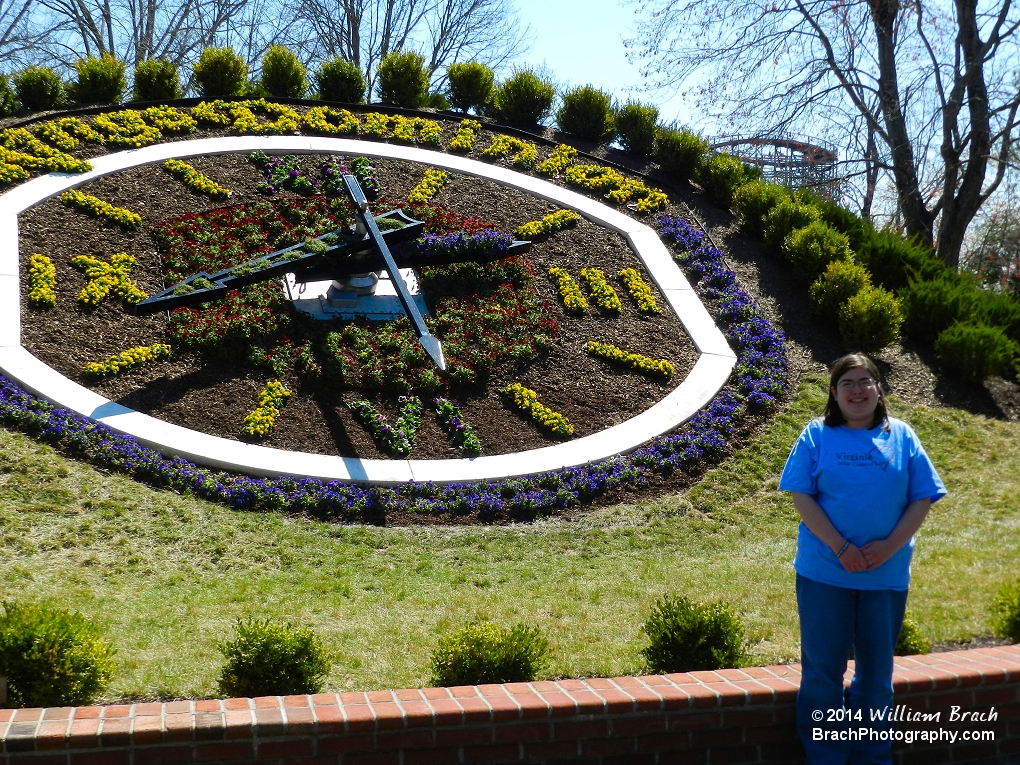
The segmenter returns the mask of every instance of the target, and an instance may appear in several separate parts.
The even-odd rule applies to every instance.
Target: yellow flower
[[[171,346],[164,344],[156,344],[151,346],[141,346],[128,349],[102,362],[90,362],[85,365],[84,370],[85,374],[94,377],[119,374],[121,371],[143,365],[151,361],[169,356],[171,352]]]
[[[548,158],[537,165],[536,170],[541,173],[554,176],[561,173],[572,164],[578,153],[575,148],[564,144],[559,144],[553,151]]]
[[[529,170],[533,165],[537,156],[536,144],[502,134],[496,134],[489,146],[483,152],[484,157],[495,159],[500,158],[513,154],[513,164]]]
[[[408,201],[422,203],[427,202],[446,185],[448,178],[445,172],[433,169],[427,169],[424,174],[422,181],[417,184],[408,195]]]
[[[226,199],[231,194],[230,190],[223,187],[202,174],[189,164],[175,159],[164,161],[164,168],[172,175],[180,180],[187,186],[194,191],[208,195],[210,198],[219,200]]]
[[[532,221],[521,225],[516,232],[521,239],[527,239],[542,235],[549,234],[575,224],[580,219],[580,215],[570,210],[560,210],[544,217],[541,221]]]
[[[482,129],[481,123],[476,120],[464,119],[461,122],[457,132],[450,143],[450,149],[456,151],[470,151]]]
[[[55,283],[55,269],[50,258],[40,254],[33,254],[29,261],[29,301],[33,306],[41,308],[50,308],[56,304]]]
[[[646,284],[639,273],[634,268],[625,268],[618,273],[627,288],[629,293],[634,299],[640,311],[645,313],[656,314],[661,312],[650,287]]]
[[[516,407],[526,413],[539,424],[555,435],[568,437],[574,434],[574,429],[565,416],[554,411],[539,402],[536,392],[523,386],[519,383],[514,383],[499,391],[507,396]]]
[[[251,437],[264,437],[274,428],[275,422],[286,399],[291,395],[291,391],[281,382],[276,380],[270,380],[265,386],[259,396],[257,408],[245,417],[242,429],[242,433]]]
[[[344,109],[338,111],[330,107],[314,107],[307,112],[302,119],[303,125],[313,132],[338,135],[356,135],[360,129],[360,122],[356,116],[348,110]]]
[[[625,351],[613,345],[589,340],[586,345],[586,350],[589,354],[601,357],[647,374],[651,374],[667,378],[672,376],[675,370],[673,366],[669,361],[662,359],[654,359],[638,354]]]
[[[597,305],[604,310],[614,313],[619,313],[622,308],[621,302],[615,291],[606,281],[604,272],[595,268],[585,268],[581,270],[581,275],[587,282]]]
[[[579,287],[566,270],[557,267],[549,268],[549,275],[556,281],[559,292],[566,308],[570,313],[583,314],[587,307],[587,303]]]

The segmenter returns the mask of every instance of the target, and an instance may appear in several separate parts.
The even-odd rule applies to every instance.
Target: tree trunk
[[[984,47],[980,39],[976,15],[976,0],[956,0],[958,30],[956,44],[962,59],[946,106],[943,110],[943,136],[942,155],[945,165],[939,233],[936,253],[953,270],[958,269],[965,232],[983,202],[982,188],[985,178],[991,146],[988,94],[984,76]],[[958,115],[965,102],[968,110],[970,135],[967,161],[961,177],[963,147],[958,145]]]
[[[880,105],[888,138],[899,208],[902,213],[906,236],[911,237],[916,236],[924,244],[932,247],[934,239],[933,234],[934,216],[925,205],[920,192],[920,186],[905,119],[900,107],[898,79],[895,55],[894,27],[900,7],[899,0],[868,0],[878,45],[879,80],[878,84]]]

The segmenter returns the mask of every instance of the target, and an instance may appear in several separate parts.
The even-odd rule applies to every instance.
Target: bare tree
[[[40,29],[33,22],[33,16],[31,12],[35,5],[34,0],[0,0],[0,57],[5,69],[10,70],[31,56],[41,35]]]
[[[1017,34],[1020,16],[1010,0],[740,0],[637,0],[639,20],[636,37],[627,42],[645,74],[656,87],[675,88],[704,75],[690,90],[700,105],[710,108],[725,122],[763,132],[812,126],[851,151],[866,190],[861,199],[862,210],[870,212],[879,173],[891,180],[904,232],[932,246],[946,263],[957,268],[965,234],[980,207],[1001,182],[1016,133],[1020,91],[1016,76],[1018,61]]]
[[[53,31],[44,43],[58,60],[68,65],[81,56],[107,53],[133,64],[151,58],[163,58],[179,65],[192,58],[204,47],[212,44],[227,23],[238,18],[249,0],[37,0],[39,6],[48,13],[47,23]]]
[[[446,65],[455,61],[477,59],[497,69],[525,51],[528,32],[520,29],[509,0],[296,0],[303,38],[311,41],[306,51],[309,58],[325,58],[339,56],[358,65],[365,74],[370,93],[374,91],[377,64],[390,52],[405,49],[416,49],[422,52],[434,86],[444,82]]]

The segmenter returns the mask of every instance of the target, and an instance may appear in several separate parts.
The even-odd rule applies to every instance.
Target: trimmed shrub
[[[974,294],[974,299],[971,305],[974,318],[991,326],[1001,327],[1008,336],[1016,342],[1020,342],[1020,300],[1008,294],[997,293],[989,293],[978,289]]]
[[[741,186],[734,191],[732,205],[733,209],[738,213],[746,230],[752,233],[761,233],[764,225],[764,218],[777,206],[792,199],[792,195],[785,186],[760,180],[755,180]]]
[[[744,633],[739,620],[725,603],[700,603],[682,596],[674,598],[668,597],[657,600],[642,628],[651,644],[642,651],[649,671],[656,674],[737,667],[745,660]]]
[[[413,51],[395,51],[386,55],[380,62],[377,68],[379,97],[385,103],[400,107],[415,108],[423,106],[428,98],[429,76],[425,69],[423,56]]]
[[[329,653],[318,637],[309,629],[252,618],[237,621],[235,639],[217,646],[227,660],[221,671],[218,690],[226,696],[245,697],[306,694],[319,692],[331,666]]]
[[[199,95],[204,98],[217,98],[243,95],[247,86],[247,77],[248,71],[246,63],[234,49],[229,47],[209,47],[204,49],[193,68],[194,77]]]
[[[8,684],[8,707],[56,707],[89,704],[108,686],[114,674],[113,651],[101,638],[96,626],[79,613],[30,603],[4,602],[0,625],[0,675],[6,676]]]
[[[810,204],[818,209],[821,215],[821,220],[832,228],[848,237],[850,248],[856,251],[866,239],[874,233],[874,229],[870,222],[861,218],[860,216],[830,200],[821,198],[817,194],[804,190],[799,190],[795,195],[800,201]]]
[[[839,330],[845,346],[849,349],[864,351],[877,351],[897,341],[902,323],[902,310],[899,302],[893,294],[880,287],[866,286],[842,304],[838,312]]]
[[[60,77],[53,69],[43,66],[31,66],[13,75],[13,80],[18,99],[25,108],[34,111],[42,111],[55,109],[64,103],[66,96],[65,85]]]
[[[5,75],[0,75],[0,117],[6,117],[14,114],[20,109],[21,105],[9,78]]]
[[[610,95],[589,85],[565,92],[562,97],[562,104],[556,115],[557,125],[561,130],[584,139],[602,142],[612,137],[616,131]]]
[[[367,85],[364,75],[357,65],[340,57],[336,57],[322,63],[314,76],[315,83],[318,93],[318,97],[322,100],[353,104],[364,104]]]
[[[550,113],[555,93],[554,85],[543,80],[530,69],[515,71],[495,89],[492,98],[491,110],[498,119],[507,123],[532,125],[538,123]]]
[[[450,103],[445,94],[438,91],[435,91],[428,94],[425,104],[428,108],[445,111],[450,109]]]
[[[928,654],[931,650],[931,643],[915,622],[905,617],[894,651],[894,655],[901,656]]]
[[[660,129],[656,136],[653,158],[667,172],[682,180],[689,180],[697,172],[709,151],[708,142],[699,134],[685,128],[679,129]]]
[[[795,200],[782,201],[763,217],[763,233],[766,243],[778,250],[782,250],[787,236],[794,230],[803,228],[820,219],[820,213],[815,207],[801,203]]]
[[[104,53],[99,57],[90,56],[76,61],[75,68],[77,79],[69,88],[75,102],[81,104],[107,103],[120,104],[127,86],[126,71],[126,63],[109,54]]]
[[[179,99],[183,97],[183,88],[180,80],[178,66],[171,62],[155,59],[139,61],[134,70],[133,95],[133,101],[162,101]]]
[[[809,298],[819,313],[837,319],[840,306],[866,286],[871,286],[870,275],[866,269],[849,260],[839,260],[830,263],[822,274],[809,287]]]
[[[745,183],[760,178],[761,174],[760,168],[746,164],[739,159],[726,152],[711,153],[699,167],[694,178],[703,188],[711,201],[718,205],[728,209],[733,202],[734,192]]]
[[[989,326],[979,322],[957,321],[939,334],[935,342],[935,350],[940,361],[947,371],[958,377],[975,382],[979,382],[993,375],[1008,375],[1014,362],[1020,352],[1020,348],[998,327]]]
[[[783,253],[791,263],[796,274],[807,281],[815,280],[831,262],[852,260],[853,256],[846,235],[840,233],[820,220],[816,220],[804,227],[795,229],[786,236],[783,243]]]
[[[626,151],[640,155],[649,156],[654,152],[659,112],[658,108],[654,106],[646,106],[637,102],[629,101],[623,106],[615,111],[616,137],[620,144]]]
[[[903,238],[900,233],[888,230],[876,231],[872,229],[866,232],[860,244],[854,247],[852,239],[857,261],[870,271],[876,283],[890,290],[901,290],[914,280],[930,281],[952,273],[929,249]]]
[[[900,293],[904,311],[904,330],[909,337],[931,344],[938,335],[956,321],[968,318],[971,314],[975,296],[973,280],[952,276],[948,278],[916,282]]]
[[[1010,639],[1015,643],[1020,643],[1020,578],[1015,581],[1006,584],[1002,587],[993,603],[993,618],[992,623],[993,631],[996,636]]]
[[[432,683],[441,686],[474,685],[486,683],[528,682],[533,680],[548,662],[549,645],[538,628],[519,624],[509,629],[487,622],[478,622],[442,636],[431,658]]]
[[[283,45],[271,45],[263,57],[260,84],[271,97],[278,98],[303,98],[308,88],[307,72],[306,68],[292,51]]]
[[[450,64],[447,70],[447,75],[449,82],[449,100],[453,107],[459,111],[466,112],[473,108],[476,114],[480,113],[485,106],[490,102],[495,83],[493,70],[485,64],[475,61]]]

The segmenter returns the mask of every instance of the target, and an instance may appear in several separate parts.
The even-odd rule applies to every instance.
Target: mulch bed
[[[22,278],[23,343],[30,351],[62,373],[129,407],[199,431],[237,439],[243,418],[253,408],[267,373],[187,352],[98,384],[82,378],[81,367],[130,347],[167,341],[167,316],[131,317],[110,300],[91,313],[80,309],[74,299],[86,278],[68,264],[74,254],[92,254],[104,258],[122,250],[138,257],[133,277],[150,294],[164,288],[150,225],[161,220],[224,206],[192,193],[154,164],[98,179],[81,190],[141,214],[146,225],[135,234],[85,216],[51,199],[20,216],[20,252],[23,269],[31,253],[49,254],[57,269],[58,305],[46,313],[27,308],[27,278]],[[568,416],[580,437],[623,421],[653,404],[682,381],[698,358],[694,347],[656,289],[663,314],[650,319],[639,314],[614,275],[623,267],[641,267],[621,237],[586,221],[534,244],[527,256],[538,272],[535,287],[546,300],[563,331],[555,348],[528,364],[499,371],[484,389],[455,399],[483,442],[485,455],[541,447],[556,442],[508,407],[495,391],[503,385],[516,380],[537,390],[543,403]],[[696,186],[675,183],[649,163],[614,150],[579,142],[546,128],[535,136],[569,143],[641,174],[670,193],[674,203],[664,212],[685,217],[709,232],[748,291],[758,299],[771,319],[787,333],[792,385],[805,370],[821,370],[842,352],[836,327],[809,319],[805,286],[791,281],[786,265],[757,242],[742,235],[731,214],[705,202]],[[284,378],[296,394],[288,400],[275,432],[261,442],[272,447],[367,458],[386,458],[343,404],[357,393],[339,390],[320,380]],[[895,346],[876,355],[892,392],[913,403],[956,407],[1002,419],[1020,419],[1020,390],[1015,383],[995,378],[980,386],[968,386],[939,375],[930,354],[909,346]],[[553,205],[490,182],[450,173],[450,183],[434,200],[460,213],[477,216],[506,231],[554,211]],[[625,303],[621,316],[602,316],[592,305],[582,319],[566,314],[554,285],[545,274],[552,265],[564,267],[578,280],[581,267],[602,267]],[[263,177],[240,153],[188,159],[198,170],[233,190],[230,205],[265,198],[254,188]],[[648,356],[669,359],[678,369],[671,382],[661,383],[613,367],[582,352],[588,339],[602,340]],[[378,160],[377,169],[385,198],[402,199],[421,177],[424,165]],[[411,458],[422,459],[461,457],[426,411]],[[680,474],[630,494],[671,491],[697,478]],[[378,407],[392,422],[397,410],[395,395],[374,395]],[[748,418],[732,443],[738,445],[764,424],[762,418]],[[478,160],[491,135],[486,128],[469,156]],[[202,130],[185,138],[229,135],[225,131]],[[78,157],[104,153],[101,147],[87,147]],[[539,160],[552,148],[539,143]],[[446,120],[447,140],[457,121]]]
[[[129,252],[138,259],[132,276],[150,294],[164,288],[151,223],[224,205],[191,193],[155,164],[107,176],[80,188],[85,192],[142,214],[145,224],[139,232],[128,232],[77,212],[52,198],[22,215],[20,221],[22,264],[35,252],[50,255],[57,270],[58,305],[45,313],[27,307],[27,279],[23,279],[23,345],[65,375],[128,407],[213,435],[237,439],[245,415],[255,407],[259,391],[269,375],[257,368],[246,368],[195,353],[176,353],[172,361],[150,365],[98,383],[82,376],[84,363],[103,359],[129,347],[167,341],[167,316],[132,317],[109,298],[93,311],[82,310],[73,299],[87,279],[68,262],[74,254],[91,254],[106,260],[113,252]],[[697,360],[696,350],[660,294],[656,293],[664,313],[649,319],[639,313],[614,275],[624,267],[641,267],[622,237],[584,220],[579,225],[534,243],[527,257],[538,271],[535,286],[563,331],[551,352],[516,368],[501,369],[484,388],[457,399],[466,421],[476,429],[487,455],[512,452],[557,442],[504,403],[496,390],[516,380],[539,392],[541,402],[570,418],[578,438],[627,419],[655,403],[682,381]],[[284,378],[295,394],[288,400],[274,432],[260,443],[279,448],[366,458],[385,458],[363,427],[355,422],[343,402],[357,397],[353,391],[338,390],[322,378]],[[507,232],[556,210],[553,205],[488,181],[452,174],[448,186],[433,200],[467,216],[477,216]],[[603,315],[592,305],[581,319],[567,314],[547,271],[552,266],[564,267],[579,280],[580,268],[592,266],[604,269],[625,303],[618,317]],[[232,190],[230,205],[266,198],[256,190],[262,174],[239,153],[189,159],[198,170]],[[671,360],[677,373],[665,383],[617,368],[583,353],[588,339],[609,342],[641,354]],[[421,178],[423,165],[379,160],[377,170],[384,198],[402,199]],[[461,457],[432,415],[425,416],[411,457],[419,459]],[[398,409],[395,395],[373,395],[374,402],[392,422]]]

